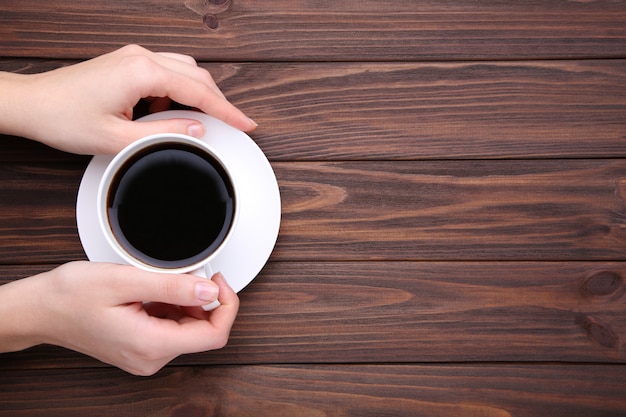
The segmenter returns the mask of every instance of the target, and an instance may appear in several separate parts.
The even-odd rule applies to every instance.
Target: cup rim
[[[148,271],[174,273],[186,273],[199,270],[209,263],[220,253],[232,236],[238,221],[240,212],[239,205],[239,190],[234,177],[214,147],[201,140],[187,135],[174,133],[158,133],[141,138],[129,144],[113,157],[107,166],[98,185],[96,209],[100,228],[109,246],[127,263]],[[123,248],[111,229],[107,213],[107,193],[117,171],[131,158],[143,149],[155,145],[169,143],[182,143],[201,149],[211,155],[216,162],[220,164],[231,183],[235,202],[231,223],[228,231],[222,241],[213,252],[206,257],[192,264],[171,268],[152,265],[138,259]]]

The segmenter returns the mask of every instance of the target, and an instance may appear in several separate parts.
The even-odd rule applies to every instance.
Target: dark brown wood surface
[[[197,416],[269,415],[274,416],[618,416],[626,414],[626,1],[592,1],[298,1],[204,0],[29,2],[0,2],[0,70],[25,73],[48,71],[135,42],[152,49],[190,53],[209,69],[228,98],[261,124],[252,136],[266,153],[277,175],[283,203],[280,236],[269,263],[254,282],[240,293],[241,308],[228,345],[223,350],[182,356],[152,378],[134,377],[79,354],[49,345],[0,356],[0,415],[5,416]],[[89,157],[65,154],[21,138],[1,136],[0,141],[0,284],[42,272],[68,261],[85,258],[75,227],[76,192]]]
[[[9,56],[44,57],[81,57],[99,54],[132,41],[156,49],[176,50],[192,54],[202,60],[247,61],[380,61],[450,60],[588,58],[623,57],[626,37],[626,11],[621,0],[468,1],[358,0],[329,1],[287,0],[256,1],[252,0],[200,0],[78,1],[54,0],[36,3],[8,0],[1,5],[0,38],[8,40],[2,51]]]
[[[486,416],[495,417],[553,415],[594,417],[619,416],[626,407],[623,391],[626,380],[621,369],[608,365],[569,365],[547,364],[541,366],[493,364],[406,365],[298,365],[218,366],[187,368],[169,368],[150,378],[134,378],[115,370],[87,369],[63,371],[8,371],[2,376],[6,383],[0,393],[0,399],[8,414],[15,417],[104,415],[119,416],[143,415],[176,417],[221,415],[230,416],[266,415],[271,416],[377,416],[420,415],[440,417],[455,416]]]

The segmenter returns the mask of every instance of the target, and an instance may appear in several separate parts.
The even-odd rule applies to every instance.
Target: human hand
[[[72,262],[45,273],[6,285],[23,285],[21,308],[15,315],[23,322],[21,328],[34,335],[37,342],[58,345],[83,353],[137,375],[152,375],[178,355],[222,348],[226,343],[239,306],[238,296],[218,272],[211,281],[191,275],[178,275],[146,272],[131,266],[85,262]],[[216,299],[218,292],[221,305],[211,312],[205,312],[201,306]]]
[[[136,45],[129,45],[110,53],[70,66],[43,73],[12,78],[21,82],[19,88],[14,88],[16,99],[10,103],[12,129],[7,127],[5,132],[31,138],[65,151],[82,154],[115,154],[131,141],[156,133],[181,133],[200,138],[204,132],[204,126],[195,120],[177,119],[147,122],[132,121],[134,106],[142,99],[152,100],[151,111],[167,110],[169,100],[198,109],[244,131],[253,131],[257,125],[228,101],[216,85],[209,72],[197,66],[196,62],[191,56],[169,53],[154,53]]]

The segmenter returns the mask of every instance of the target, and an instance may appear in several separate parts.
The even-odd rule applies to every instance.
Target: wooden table
[[[0,5],[0,70],[27,73],[44,71],[98,55],[132,42],[155,50],[188,53],[209,69],[228,98],[261,124],[252,136],[268,156],[279,180],[283,206],[280,236],[270,261],[254,282],[240,293],[241,308],[226,349],[181,357],[153,377],[135,377],[81,355],[48,345],[0,357],[0,416],[263,416],[614,416],[626,414],[626,2],[622,0],[381,1],[221,0],[63,1],[36,2],[5,0]],[[75,195],[88,158],[66,154],[20,138],[0,138],[0,281],[8,282],[84,257],[75,226]]]

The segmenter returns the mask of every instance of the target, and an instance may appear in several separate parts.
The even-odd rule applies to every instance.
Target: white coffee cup
[[[108,245],[127,263],[148,271],[167,273],[190,273],[210,279],[213,274],[211,262],[228,243],[239,217],[238,200],[238,189],[228,167],[223,163],[218,151],[203,141],[182,134],[155,134],[133,142],[116,155],[106,168],[99,184],[97,195],[97,213],[100,227]],[[202,307],[209,311],[220,305],[217,301]]]

